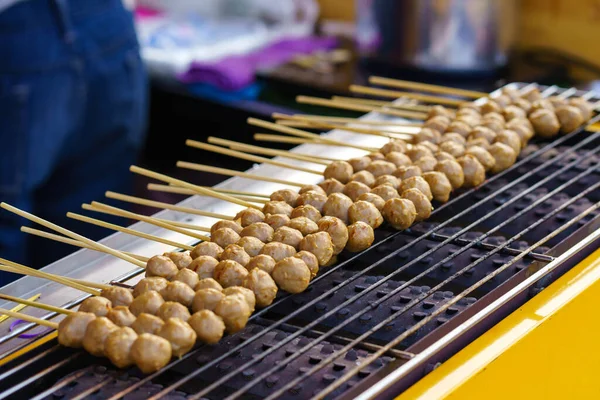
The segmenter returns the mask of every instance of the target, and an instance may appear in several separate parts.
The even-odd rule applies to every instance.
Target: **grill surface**
[[[600,226],[600,133],[578,131],[559,138],[552,143],[536,143],[523,152],[519,162],[509,170],[491,178],[482,187],[457,193],[449,203],[437,205],[431,218],[402,232],[379,228],[374,246],[357,255],[343,254],[335,266],[322,270],[306,292],[291,296],[281,295],[273,305],[256,313],[244,331],[226,337],[217,345],[199,347],[163,370],[149,376],[141,376],[137,370],[117,371],[103,360],[60,347],[53,341],[5,365],[0,371],[0,397],[63,399],[91,398],[95,399],[114,398],[141,399],[162,397],[170,399],[271,398],[300,399],[316,396],[332,398],[354,394],[412,358],[428,343],[439,337],[564,252],[569,245]],[[420,377],[444,358],[430,360]]]

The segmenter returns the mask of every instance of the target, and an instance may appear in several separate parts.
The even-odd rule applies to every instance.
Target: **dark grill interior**
[[[170,399],[271,398],[302,399],[314,396],[336,398],[361,382],[377,379],[376,372],[386,366],[397,367],[411,358],[423,337],[441,332],[448,323],[473,307],[478,307],[482,298],[496,295],[500,288],[523,276],[528,268],[539,269],[563,252],[557,245],[579,240],[573,234],[584,226],[589,229],[599,227],[600,187],[600,133],[580,131],[561,137],[552,143],[535,143],[511,169],[493,177],[481,187],[457,193],[448,204],[436,205],[431,219],[402,232],[379,228],[374,246],[358,255],[343,253],[335,266],[323,269],[305,293],[291,296],[282,295],[273,305],[255,314],[250,324],[242,332],[228,336],[215,346],[201,346],[159,373],[144,377],[136,370],[116,371],[103,360],[58,347],[54,341],[4,366],[0,372],[0,397],[63,399],[85,398],[98,399],[111,398],[140,399],[164,397]]]

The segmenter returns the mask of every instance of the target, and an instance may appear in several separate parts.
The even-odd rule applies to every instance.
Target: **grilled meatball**
[[[372,173],[366,170],[364,170],[354,174],[351,178],[352,183],[353,182],[359,182],[364,184],[368,186],[372,186],[375,181],[375,178]],[[342,191],[343,193],[343,188]]]
[[[289,293],[300,293],[307,289],[311,276],[310,270],[302,259],[293,257],[288,257],[276,263],[272,276],[279,288]]]
[[[293,247],[297,249],[299,244],[303,237],[302,233],[299,230],[288,227],[280,227],[275,233],[273,237],[274,242],[282,243]]]
[[[218,260],[210,256],[200,256],[195,258],[189,268],[197,273],[199,279],[208,278],[212,278],[214,273],[215,268],[218,263]],[[218,254],[220,258],[222,252]]]
[[[378,160],[371,163],[365,170],[369,172],[376,178],[382,175],[389,175],[397,168],[395,164],[391,162],[383,160]]]
[[[581,126],[584,122],[584,118],[582,113],[578,107],[572,106],[563,106],[556,109],[556,115],[560,123],[562,132],[565,133],[571,132]]]
[[[192,261],[192,258],[189,251],[186,251],[182,252],[167,252],[163,254],[165,256],[169,258],[174,262],[178,269],[180,269],[187,268]]]
[[[464,176],[464,187],[474,187],[479,185],[485,181],[485,169],[481,163],[479,162],[477,158],[468,154],[456,160],[463,170]]]
[[[540,99],[531,103],[531,107],[529,111],[530,114],[538,110],[543,109],[548,110],[553,112],[554,108],[553,103],[546,99]]]
[[[227,296],[238,294],[242,296],[245,300],[250,310],[250,313],[254,312],[256,304],[256,299],[253,291],[242,286],[233,286],[223,290],[223,294]]]
[[[176,281],[171,281],[167,286],[161,293],[165,301],[172,301],[180,303],[188,307],[190,306],[194,295],[194,290],[190,287],[182,282]]]
[[[496,132],[495,132],[488,128],[482,126],[478,126],[473,129],[468,136],[469,140],[474,139],[482,138],[482,139],[486,140],[486,142],[490,144],[494,142],[497,136]]]
[[[522,147],[522,143],[517,133],[511,130],[504,130],[499,132],[496,139],[496,142],[505,144],[513,149],[517,155],[518,155]]]
[[[470,155],[476,158],[483,166],[486,171],[488,171],[494,168],[496,162],[494,158],[489,151],[479,146],[471,146],[466,150],[466,155]]]
[[[406,155],[414,162],[423,157],[428,156],[432,156],[433,154],[431,150],[421,144],[417,144],[419,145],[413,145],[411,149],[407,150]]]
[[[412,166],[402,167],[400,167],[395,170],[392,175],[398,177],[402,181],[408,178],[416,176],[421,176],[422,172],[419,167],[410,165]]]
[[[245,227],[256,222],[264,222],[265,216],[262,211],[254,208],[247,208],[237,213],[234,217],[234,221],[239,221],[242,227]],[[223,247],[225,246],[220,246]]]
[[[398,197],[399,197],[397,190],[390,186],[384,184],[373,188],[370,193],[377,195],[383,199],[385,201],[386,201],[391,198]]]
[[[323,214],[326,216],[332,216],[341,219],[344,223],[348,223],[348,209],[352,206],[353,202],[351,198],[341,193],[336,193],[329,196],[328,199],[323,208]]]
[[[415,188],[419,190],[426,195],[429,200],[432,200],[433,198],[432,192],[427,181],[420,176],[415,176],[403,180],[400,186],[399,191],[401,193],[411,188]]]
[[[259,254],[251,259],[249,264],[245,267],[251,272],[253,269],[257,268],[266,272],[270,275],[276,263],[276,261],[271,256],[264,254]]]
[[[190,254],[193,260],[201,256],[208,256],[217,259],[223,250],[223,248],[217,244],[213,242],[202,242],[197,245],[193,249]]]
[[[544,109],[539,109],[530,114],[529,119],[534,127],[535,132],[540,136],[544,138],[549,138],[557,135],[560,129],[560,123],[554,112],[550,110]]]
[[[493,156],[495,160],[495,164],[491,171],[493,173],[497,173],[505,170],[511,166],[516,162],[517,157],[517,153],[510,147],[502,143],[497,142],[492,145],[489,149],[489,153]]]
[[[495,101],[491,99],[488,98],[486,102],[481,106],[481,113],[484,115],[494,112],[499,113],[503,111],[502,107]]]
[[[78,310],[78,311],[83,312],[92,313],[98,317],[102,317],[106,316],[112,307],[112,304],[110,300],[104,297],[100,296],[94,296],[86,299],[82,302]]]
[[[468,139],[466,145],[467,149],[473,146],[478,146],[484,149],[485,149],[489,148],[490,144],[488,141],[482,138],[478,138],[474,139]]]
[[[139,335],[132,345],[130,354],[137,367],[145,374],[149,374],[159,370],[168,364],[172,356],[172,347],[168,340],[156,335],[145,333]]]
[[[120,306],[129,306],[133,300],[132,290],[125,288],[116,286],[112,286],[101,290],[101,296],[107,298],[111,303],[113,307]]]
[[[463,121],[457,120],[459,121],[453,121],[449,126],[446,132],[447,133],[456,133],[464,137],[467,137],[469,133],[472,128],[470,125]]]
[[[428,128],[422,128],[414,137],[414,143],[419,143],[427,141],[427,142],[438,143],[441,139],[442,135],[439,131]]]
[[[290,216],[293,209],[293,207],[284,201],[270,201],[265,203],[262,211],[265,215],[270,214],[282,214]],[[241,236],[245,236],[241,233],[240,234]],[[254,223],[248,226],[256,224]],[[265,223],[261,221],[260,223]]]
[[[538,88],[536,87],[529,87],[521,93],[521,97],[525,99],[530,102],[533,102],[542,98],[541,94]]]
[[[384,160],[385,158],[385,156],[380,152],[374,152],[369,154],[366,156],[370,158],[372,162],[375,161],[380,160]]]
[[[148,278],[144,278],[139,281],[135,286],[133,290],[133,296],[137,297],[144,293],[148,291],[155,291],[160,293],[166,286],[169,282],[165,278],[159,277],[150,277]]]
[[[455,161],[456,159],[455,157],[448,153],[441,151],[442,152],[438,152],[435,154],[435,158],[439,161],[437,162],[447,160]]]
[[[225,220],[221,220],[216,222],[216,223],[212,225],[210,230],[211,236],[218,230],[222,228],[229,228],[239,234],[242,230],[243,228],[239,222],[240,221]],[[203,253],[204,254],[199,254],[198,253],[195,258],[192,252],[192,259],[196,258],[199,255],[206,255]],[[216,249],[217,251],[218,253],[218,249]],[[209,254],[207,255],[211,255],[213,254]]]
[[[385,200],[378,195],[373,193],[366,193],[358,197],[357,201],[366,201],[372,203],[380,212],[383,207]]]
[[[380,152],[382,154],[385,156],[391,152],[405,152],[408,148],[408,146],[406,142],[400,139],[393,139],[381,147]]]
[[[465,150],[464,146],[458,143],[451,141],[445,141],[447,142],[442,142],[439,147],[441,152],[442,151],[447,152],[456,158],[461,156],[464,155]]]
[[[95,314],[84,312],[77,312],[70,314],[58,323],[58,342],[65,347],[76,348],[82,347],[86,330],[89,324],[97,318]]]
[[[448,160],[446,161],[438,162],[433,170],[444,173],[451,184],[453,189],[458,189],[464,184],[465,178],[463,170],[459,163],[456,161]]]
[[[372,244],[374,240],[374,232],[373,228],[369,225],[363,222],[359,221],[347,227],[348,235],[348,240],[346,245],[346,249],[351,252],[359,252],[364,250]]]
[[[481,109],[479,105],[473,102],[464,102],[460,104],[459,103],[458,110],[459,112],[464,110],[469,109],[477,112],[478,114],[481,110]]]
[[[349,181],[354,172],[351,164],[345,161],[340,160],[331,162],[326,168],[323,173],[325,179],[333,178],[339,181],[344,184]]]
[[[327,216],[321,219],[318,223],[318,227],[320,231],[328,233],[332,241],[333,247],[333,254],[336,255],[340,253],[344,248],[348,240],[348,232],[346,224],[340,219],[335,217]]]
[[[423,174],[422,178],[427,182],[431,190],[432,195],[435,200],[443,203],[448,201],[450,194],[452,190],[452,186],[449,180],[446,175],[440,172],[435,171],[429,172]]]
[[[222,286],[215,280],[212,278],[204,278],[199,281],[195,288],[196,291],[203,289],[207,289],[209,288],[221,291],[223,290]]]
[[[270,256],[277,262],[284,258],[293,256],[296,252],[295,248],[289,245],[282,243],[274,242],[266,244],[261,253],[262,254]],[[310,221],[310,222],[316,226],[316,223]]]
[[[217,316],[213,311],[207,310],[200,310],[192,315],[188,323],[195,332],[199,340],[208,344],[215,344],[219,342],[223,335],[225,330],[225,325],[221,317]]]
[[[408,166],[412,165],[412,161],[411,160],[406,154],[397,152],[391,152],[386,155],[386,161],[393,163],[396,167]]]
[[[286,226],[290,221],[289,217],[285,215],[279,215],[275,214],[277,215],[267,215],[264,222],[268,224],[270,226],[275,230],[282,226]]]
[[[89,353],[97,357],[101,357],[105,355],[104,350],[104,345],[106,338],[110,333],[118,328],[115,324],[105,317],[99,317],[88,323],[82,344],[84,349]]]
[[[136,317],[142,313],[146,313],[154,315],[158,312],[159,308],[164,304],[164,299],[158,292],[154,291],[148,291],[137,297],[133,301],[129,307],[129,309],[134,316]]]
[[[445,132],[450,124],[451,120],[447,117],[438,115],[425,121],[422,128],[426,128],[430,129],[435,130],[441,133]]]
[[[576,107],[579,109],[585,122],[592,118],[594,110],[593,106],[589,102],[583,98],[572,98],[568,100],[568,105]]]
[[[436,163],[437,165],[437,160],[435,157],[431,156],[427,156],[419,159],[420,160],[415,161],[414,165],[420,168],[423,173],[428,172],[434,170]]]
[[[327,232],[322,231],[307,235],[303,238],[298,247],[301,251],[303,250],[311,252],[316,256],[320,266],[327,264],[333,256],[333,244],[331,236]]]
[[[534,136],[534,131],[527,126],[529,125],[524,124],[522,119],[512,119],[506,126],[506,128],[513,131],[517,133],[521,142],[523,149],[527,145],[528,141]]]
[[[481,123],[482,119],[481,116],[473,114],[462,114],[458,116],[457,117],[456,121],[459,121],[464,123],[471,128],[473,128],[477,126]]]
[[[342,192],[344,188],[344,184],[333,178],[329,178],[331,179],[327,179],[322,182],[318,184],[326,193],[328,195],[329,195],[333,193],[340,193]]]
[[[297,203],[300,207],[300,205],[311,205],[317,209],[321,214],[323,206],[327,200],[327,195],[323,193],[318,193],[314,191],[310,191],[302,194],[299,198]]]
[[[302,186],[300,190],[298,191],[299,195],[301,195],[307,192],[311,191],[323,194],[325,195],[326,194],[325,192],[321,187],[317,185],[309,184],[310,185],[306,185]],[[296,206],[299,205],[297,202]]]
[[[487,119],[483,119],[481,125],[482,126],[488,128],[497,133],[498,132],[505,128],[505,123],[502,122],[496,119],[489,118]]]
[[[290,205],[290,206],[295,207],[299,194],[295,191],[291,189],[282,189],[276,191],[271,194],[270,199],[272,201],[283,201]]]
[[[231,260],[225,260],[218,263],[215,269],[213,278],[224,288],[231,286],[239,286],[248,273],[248,271],[242,265],[235,261]],[[269,245],[265,245],[264,250]]]
[[[226,247],[231,244],[235,244],[240,239],[240,235],[233,230],[229,228],[221,228],[216,231],[211,237],[211,241],[215,243],[219,246],[224,249]]]
[[[170,318],[175,318],[180,319],[183,321],[188,321],[190,317],[189,311],[187,307],[180,303],[171,301],[168,301],[163,303],[155,315],[164,321],[166,321]]]
[[[288,227],[295,229],[300,231],[304,236],[317,231],[318,228],[315,222],[305,217],[300,217],[292,219],[288,224]]]
[[[383,222],[383,218],[381,214],[377,208],[372,204],[368,202],[364,201],[357,201],[349,208],[348,215],[350,223],[355,223],[359,221],[365,222],[375,229],[379,227]]]
[[[392,175],[383,175],[379,177],[378,177],[375,182],[373,186],[377,186],[386,184],[391,186],[395,189],[399,188],[400,183],[400,179]]]
[[[387,201],[386,202],[383,208],[383,216],[388,223],[396,229],[401,230],[409,228],[413,223],[417,215],[416,208],[411,200],[400,198],[395,198]]]
[[[369,193],[371,191],[370,187],[362,183],[354,181],[352,181],[346,184],[344,189],[343,194],[349,197],[352,201],[356,201],[359,196],[365,193]]]
[[[178,271],[177,265],[168,257],[161,255],[157,255],[152,257],[147,261],[145,273],[146,277],[151,277],[156,276],[165,278],[170,281],[175,275]]]
[[[106,316],[110,320],[118,326],[121,327],[128,326],[132,325],[135,320],[136,320],[136,316],[130,311],[129,307],[125,306],[116,306],[111,309]]]
[[[513,103],[512,97],[505,94],[502,94],[494,99],[496,102],[500,107],[500,108],[504,110],[507,107]]]
[[[519,90],[514,87],[510,86],[506,86],[501,89],[502,94],[506,96],[507,96],[511,99],[513,103],[520,99],[520,95]]]
[[[532,107],[532,103],[527,100],[522,98],[518,98],[513,104],[522,109],[528,114],[530,111]]]
[[[134,330],[128,327],[121,327],[114,330],[107,336],[104,344],[106,357],[118,368],[124,369],[133,365],[134,361],[131,355],[131,348],[133,344],[138,337]]]
[[[169,318],[157,334],[170,342],[172,350],[172,355],[176,357],[180,357],[190,351],[196,342],[197,336],[195,332],[188,323],[176,318]]]
[[[250,256],[246,252],[243,247],[236,244],[233,244],[226,247],[220,258],[221,261],[228,260],[232,260],[237,262],[243,266],[247,265],[250,260]]]
[[[237,243],[237,245],[242,247],[247,254],[251,257],[258,255],[264,246],[264,242],[257,238],[252,236],[245,236],[240,239]]]
[[[432,118],[439,115],[444,116],[451,119],[455,117],[455,112],[454,111],[444,107],[445,106],[437,105],[433,105],[429,110],[428,115],[428,119]]]
[[[293,256],[300,259],[305,262],[311,274],[311,280],[318,274],[319,268],[318,260],[316,256],[312,253],[303,250],[297,253]]]
[[[135,320],[130,327],[139,335],[146,333],[150,334],[154,334],[160,330],[164,324],[164,321],[158,317],[150,314],[142,313]]]
[[[261,308],[270,305],[276,297],[278,289],[276,284],[270,274],[259,268],[254,268],[243,281],[243,286],[253,292],[255,297],[256,305]]]
[[[507,107],[506,107],[504,111],[504,115],[507,121],[509,121],[516,118],[526,118],[527,116],[527,111],[521,108],[516,105],[511,105]]]
[[[305,217],[315,222],[319,220],[322,216],[320,212],[314,206],[310,205],[302,205],[297,207],[296,207],[292,213],[291,218]],[[324,206],[323,210],[325,210],[326,202]],[[328,198],[329,201],[329,195]],[[342,193],[337,193],[340,194]]]
[[[464,145],[466,144],[466,140],[465,137],[457,133],[453,132],[449,132],[449,133],[444,134],[441,139],[440,142],[451,141]]]
[[[506,121],[504,117],[501,113],[493,112],[487,114],[482,118],[482,122],[494,120],[492,121],[496,121],[501,124],[505,124]]]
[[[216,306],[214,312],[223,319],[227,332],[231,334],[237,332],[245,327],[251,313],[246,301],[242,295],[234,294],[223,298]]]
[[[426,195],[425,195],[419,190],[414,188],[406,190],[402,193],[401,197],[408,200],[412,202],[416,210],[415,222],[417,222],[428,219],[431,214],[432,210],[432,206]]]
[[[207,288],[203,289],[197,290],[193,299],[191,309],[195,312],[205,309],[213,311],[217,305],[225,296],[222,292],[216,289]]]
[[[418,145],[428,148],[431,152],[433,154],[439,151],[439,147],[438,145],[431,142],[422,142]]]
[[[195,288],[195,287],[199,281],[199,277],[197,273],[196,272],[186,268],[181,270],[177,273],[173,279],[173,281],[178,281],[183,283],[187,285],[191,288]]]
[[[372,162],[371,158],[367,157],[368,156],[365,156],[361,157],[353,158],[347,161],[352,165],[353,171],[358,172],[363,170]]]

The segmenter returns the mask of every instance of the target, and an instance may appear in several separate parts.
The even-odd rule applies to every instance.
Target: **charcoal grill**
[[[393,398],[539,292],[597,248],[600,241],[600,133],[580,128],[551,142],[534,142],[513,167],[488,179],[483,186],[458,192],[448,203],[437,206],[430,219],[401,232],[378,228],[374,245],[355,256],[343,253],[335,266],[323,270],[304,294],[280,295],[272,305],[254,314],[246,328],[213,346],[200,346],[157,373],[145,377],[136,370],[117,370],[104,360],[58,346],[52,334],[43,336],[41,342],[20,339],[16,336],[32,326],[25,324],[0,339],[4,358],[0,373],[0,398],[61,399],[159,399],[242,399],[369,398]],[[575,93],[597,102],[593,94],[544,86],[543,95]],[[82,299],[69,293],[54,299],[57,304],[75,307]],[[132,282],[139,273],[132,270],[116,280]],[[16,295],[15,284],[2,290]],[[90,256],[87,250],[75,254]]]

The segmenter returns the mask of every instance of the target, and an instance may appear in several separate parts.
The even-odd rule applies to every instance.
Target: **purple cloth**
[[[300,54],[309,54],[319,50],[328,50],[337,46],[337,39],[332,37],[308,37],[296,39],[285,39],[257,51],[244,55],[228,57],[213,63],[193,62],[188,71],[179,75],[178,79],[185,83],[208,83],[224,90],[240,90],[253,82],[255,78],[255,72],[260,68],[270,67],[285,63]]]

